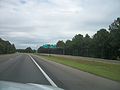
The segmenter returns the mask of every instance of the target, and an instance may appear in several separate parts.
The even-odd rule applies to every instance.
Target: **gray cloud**
[[[87,33],[92,36],[98,30],[101,28],[108,28],[109,24],[110,24],[114,21],[113,20],[120,16],[119,7],[120,9],[120,0],[0,0],[0,37],[10,41],[15,44],[17,48],[26,48],[27,46],[31,46],[32,48],[36,48],[41,45],[47,43],[56,43],[59,39],[61,40],[65,40],[70,39],[76,34],[80,33],[84,35]]]

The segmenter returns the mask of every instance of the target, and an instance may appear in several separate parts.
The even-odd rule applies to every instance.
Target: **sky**
[[[108,26],[118,17],[120,17],[120,0],[0,0],[0,38],[10,41],[10,42],[15,44],[16,48],[25,48],[29,46],[35,49],[44,44],[48,43],[53,44],[57,43],[58,40],[64,40],[71,39],[77,34],[81,34],[83,35],[88,34],[92,37],[99,29],[104,28],[108,29]]]

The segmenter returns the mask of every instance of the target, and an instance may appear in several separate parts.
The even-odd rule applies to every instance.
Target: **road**
[[[30,56],[26,54],[13,54],[9,55],[1,55],[0,58],[0,80],[9,81],[19,82],[22,83],[34,83],[38,84],[51,85],[51,83],[41,71],[33,61],[34,60],[42,69],[49,77],[58,87],[63,88],[66,90],[120,90],[120,83],[115,81],[110,80],[100,77],[75,69],[72,68],[67,66],[50,61],[44,59],[40,57],[34,55],[30,55]]]

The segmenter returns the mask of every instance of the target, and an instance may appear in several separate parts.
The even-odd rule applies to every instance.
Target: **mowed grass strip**
[[[63,64],[77,69],[87,72],[97,75],[103,77],[113,80],[120,82],[120,64],[116,64],[106,63],[94,61],[80,60],[71,59],[63,57],[55,56],[42,55],[42,57],[48,60],[55,61],[55,62]]]

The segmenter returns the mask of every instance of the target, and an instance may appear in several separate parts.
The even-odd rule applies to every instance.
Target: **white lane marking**
[[[35,64],[38,68],[43,74],[48,81],[49,81],[52,86],[57,87],[58,87],[52,80],[51,78],[50,80],[50,78],[43,70],[32,57],[29,55],[31,59]]]

